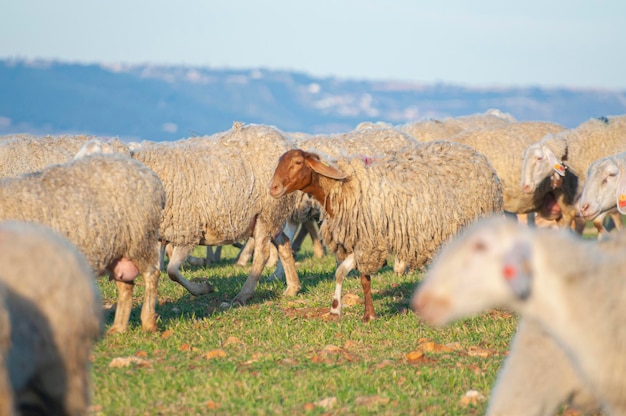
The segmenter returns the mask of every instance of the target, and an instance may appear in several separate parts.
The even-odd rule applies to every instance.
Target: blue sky
[[[335,76],[343,78],[455,83],[470,86],[535,86],[626,89],[626,0],[526,0],[522,1],[468,0],[261,0],[106,0],[0,0],[0,58],[47,58],[73,62],[146,63],[237,68],[295,69],[316,76]]]

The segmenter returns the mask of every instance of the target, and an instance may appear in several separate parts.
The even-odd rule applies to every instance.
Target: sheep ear
[[[505,256],[504,259],[502,273],[503,277],[510,286],[513,292],[519,299],[523,300],[527,299],[531,291],[531,286],[532,272],[530,259],[531,255],[530,247],[527,242],[517,241]]]
[[[340,180],[344,179],[348,176],[337,168],[319,159],[314,157],[306,156],[305,160],[308,165],[317,173],[324,176],[328,177],[332,179]]]
[[[545,150],[544,148],[544,153],[555,172],[561,176],[565,176],[565,168],[563,164],[559,161],[551,150],[546,148]]]
[[[620,172],[620,173],[616,190],[617,206],[618,211],[622,214],[626,214],[626,172]]]

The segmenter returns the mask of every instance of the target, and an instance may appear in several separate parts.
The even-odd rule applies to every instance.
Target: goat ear
[[[545,147],[544,152],[544,153],[555,172],[561,176],[565,176],[565,168],[562,163],[558,161],[558,160],[554,154],[550,149],[546,148]]]
[[[531,250],[529,244],[523,241],[516,241],[508,253],[505,254],[504,259],[502,273],[503,277],[509,285],[513,292],[519,299],[524,300],[530,295],[531,289],[532,272],[531,263]]]
[[[348,176],[337,168],[317,158],[308,155],[305,157],[305,161],[308,166],[317,173],[324,176],[328,177],[332,179],[340,180],[344,179]]]
[[[617,206],[618,211],[622,214],[626,214],[626,172],[620,172],[619,176],[616,190]]]

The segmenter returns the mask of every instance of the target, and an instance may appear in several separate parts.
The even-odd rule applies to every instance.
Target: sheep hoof
[[[208,294],[216,292],[216,288],[208,282],[206,281],[204,282],[198,283],[190,282],[190,285],[189,292],[195,296],[199,296]]]
[[[367,323],[371,321],[372,320],[376,319],[376,316],[374,315],[364,315],[362,318],[362,322]]]
[[[245,301],[241,300],[242,299],[235,298],[231,303],[230,305],[233,307],[240,307],[245,306]]]
[[[299,286],[288,286],[286,290],[284,291],[283,296],[288,297],[294,297],[299,292],[300,288]]]
[[[126,331],[126,326],[114,325],[110,328],[108,329],[107,334],[110,335],[120,333],[122,333]]]
[[[157,326],[156,322],[151,322],[149,323],[143,323],[142,326],[143,330],[147,332],[156,332],[157,330]]]

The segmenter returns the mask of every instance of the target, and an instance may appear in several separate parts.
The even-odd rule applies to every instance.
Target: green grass
[[[334,287],[334,257],[314,259],[308,242],[296,259],[303,289],[295,298],[283,298],[284,282],[268,281],[266,272],[249,303],[245,307],[222,309],[219,304],[236,296],[250,269],[233,266],[234,247],[224,248],[221,262],[209,268],[186,267],[183,272],[188,279],[209,279],[218,289],[217,293],[195,298],[163,274],[159,287],[159,333],[146,333],[141,330],[139,315],[143,290],[141,279],[137,280],[130,331],[122,334],[107,335],[95,346],[92,368],[93,395],[91,415],[323,415],[477,415],[485,413],[486,401],[463,405],[460,400],[467,391],[475,390],[488,397],[517,322],[517,318],[503,311],[493,311],[442,329],[430,328],[408,309],[409,300],[422,274],[414,273],[399,277],[387,266],[372,278],[373,296],[378,319],[366,324],[361,322],[363,304],[345,306],[341,319],[329,319],[328,312]],[[427,340],[440,344],[458,343],[454,350],[446,352],[426,352],[420,360],[408,360],[406,356]],[[344,283],[344,294],[357,295],[362,302],[362,292],[357,274],[351,273]],[[106,305],[116,301],[115,285],[101,278],[98,282]],[[125,367],[110,367],[113,360],[120,357],[136,357],[143,360]],[[477,347],[487,350],[483,357],[468,353]],[[329,398],[335,405],[325,408],[322,401]],[[107,327],[114,317],[107,313]]]

